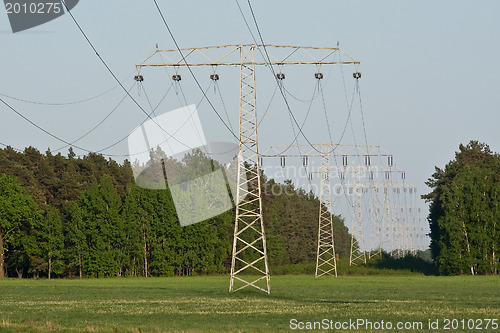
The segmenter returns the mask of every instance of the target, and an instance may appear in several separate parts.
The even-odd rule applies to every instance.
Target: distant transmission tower
[[[369,189],[371,198],[370,217],[370,232],[369,243],[370,241],[368,259],[371,259],[377,256],[381,256],[382,252],[382,242],[381,238],[383,226],[380,216],[379,189],[374,186],[369,185]],[[373,182],[373,180],[370,181]]]
[[[270,279],[267,254],[266,241],[262,212],[261,187],[257,129],[257,119],[255,85],[255,65],[261,65],[270,66],[274,65],[301,64],[315,65],[334,64],[350,64],[359,65],[359,61],[355,60],[338,48],[305,47],[299,46],[253,45],[233,45],[167,50],[157,50],[141,63],[135,66],[140,70],[144,67],[158,67],[169,66],[177,69],[184,66],[209,66],[213,68],[220,66],[238,66],[240,70],[240,101],[239,156],[237,190],[236,196],[237,201],[229,291],[236,291],[250,286],[270,294]],[[162,63],[153,63],[152,58],[156,55],[161,55]],[[333,60],[340,53],[347,57],[346,61]],[[180,75],[176,74],[174,80],[180,80]],[[242,174],[247,176],[246,181],[242,180]],[[256,60],[256,54],[260,55],[260,60]],[[273,55],[267,52],[272,49]]]
[[[319,197],[320,201],[316,266],[316,277],[324,275],[337,275],[335,250],[334,243],[334,233],[332,215],[333,214],[331,197],[332,191],[332,183],[331,178],[332,174],[337,173],[337,177],[340,169],[342,173],[356,173],[355,169],[360,168],[359,177],[361,177],[361,168],[367,167],[363,165],[354,165],[349,164],[348,159],[352,157],[364,158],[368,166],[371,157],[387,157],[391,162],[394,157],[379,146],[348,145],[334,144],[314,144],[312,145],[297,145],[285,147],[272,147],[263,157],[279,157],[283,159],[286,157],[300,157],[304,158],[319,157],[321,161],[319,171],[310,173],[319,173],[321,178],[320,181],[320,193]],[[365,256],[358,245],[358,239],[363,236],[362,215],[360,220],[354,227],[354,219],[351,229],[352,239],[351,239],[350,262],[352,265],[353,261]],[[361,214],[361,204],[357,205],[353,197],[353,212]],[[342,164],[340,165],[331,162],[331,157],[342,157]],[[361,182],[359,182],[359,191],[363,190]],[[354,170],[346,170],[353,165]],[[280,152],[286,149],[286,154]]]
[[[331,184],[331,176],[329,172],[330,162],[330,157],[327,153],[330,148],[326,146],[321,146],[321,157],[320,171],[321,175],[320,186],[320,198],[318,233],[317,255],[315,277],[318,277],[327,274],[337,276],[335,247],[334,244],[334,234],[332,209]]]
[[[362,204],[363,188],[361,181],[362,165],[354,165],[353,174],[353,189],[352,204],[353,212],[351,234],[350,261],[350,265],[357,265],[359,261],[366,265],[366,257],[364,243],[363,217],[362,212]]]
[[[392,180],[392,175],[397,174],[401,176],[404,181],[405,171],[392,164],[392,159],[391,157],[388,166],[384,165],[370,164],[368,171],[369,176],[367,181],[362,182],[356,170],[363,165],[358,165],[354,167],[353,178],[353,185],[349,188],[353,193],[353,222],[350,264],[355,265],[362,263],[366,263],[366,256],[363,243],[364,237],[364,219],[362,205],[362,197],[367,193],[371,193],[371,202],[369,222],[370,224],[369,250],[368,259],[371,259],[381,254],[384,244],[389,243],[389,247],[396,257],[403,256],[402,250],[406,235],[403,231],[404,229],[403,220],[399,211],[401,208],[395,202],[391,202],[389,196],[390,190],[396,193],[402,189],[414,188],[412,186],[403,182],[397,182]],[[377,174],[384,174],[384,181],[375,180]],[[383,191],[383,202],[379,202],[378,192]],[[379,216],[380,207],[382,207],[382,217]]]
[[[367,260],[367,250],[365,241],[366,225],[365,221],[369,222],[369,247],[368,260],[376,256],[381,254],[385,236],[393,242],[404,242],[402,234],[390,233],[393,227],[399,231],[401,219],[398,218],[397,211],[391,212],[389,208],[390,203],[388,194],[389,192],[388,188],[392,188],[399,184],[391,181],[391,174],[396,173],[401,174],[404,178],[405,172],[393,165],[393,156],[380,149],[379,153],[373,150],[358,156],[365,157],[365,164],[349,164],[347,170],[347,156],[343,155],[343,163],[344,169],[341,173],[341,179],[344,179],[346,173],[352,173],[352,185],[340,184],[352,194],[352,211],[350,253],[349,261],[351,265],[366,264]],[[367,193],[370,193],[371,199],[370,216],[367,218],[363,213],[363,199]],[[371,158],[375,156],[387,156],[389,161],[388,165],[378,164],[371,164]],[[380,189],[384,189],[384,203],[382,204],[379,200],[378,194]],[[379,174],[385,174],[386,180],[382,182],[376,181],[375,177]],[[387,221],[391,213],[395,222]],[[380,218],[380,209],[381,205],[383,210],[383,216]],[[409,185],[403,184],[404,188],[409,188]]]

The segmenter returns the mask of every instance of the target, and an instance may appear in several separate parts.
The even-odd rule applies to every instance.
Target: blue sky
[[[498,43],[500,2],[495,0],[475,1],[280,1],[252,1],[253,7],[265,42],[269,44],[334,47],[339,40],[341,49],[360,61],[362,102],[368,143],[382,146],[394,155],[396,163],[407,171],[407,179],[419,188],[420,193],[427,191],[423,183],[432,173],[435,166],[443,166],[451,159],[459,144],[474,139],[488,143],[494,151],[500,151],[499,110],[500,47]],[[70,102],[92,97],[117,85],[88,45],[68,15],[26,32],[12,34],[6,14],[0,14],[1,55],[3,79],[0,83],[0,94],[42,102]],[[132,88],[135,65],[152,53],[157,42],[163,48],[175,48],[152,1],[109,0],[105,1],[88,0],[81,2],[72,12],[101,55],[127,88]],[[189,1],[160,1],[160,5],[178,43],[184,47],[247,43],[253,43],[235,1]],[[45,106],[23,103],[8,98],[4,99],[31,120],[65,140],[71,141],[87,131],[104,118],[125,94],[119,87],[90,102],[64,106]],[[143,114],[128,98],[106,122],[78,144],[90,150],[97,150],[127,135],[145,119]],[[64,145],[30,125],[1,105],[0,142],[20,148],[32,145],[44,152],[49,146],[53,151]],[[293,133],[282,101],[278,95],[273,102],[268,115],[260,128],[261,150],[273,145],[289,143]],[[335,142],[346,120],[346,106],[340,69],[322,69],[332,77],[324,83],[329,118]],[[284,68],[287,75],[285,85],[297,98],[310,99],[315,86],[313,75],[317,68]],[[238,68],[220,69],[222,79],[219,84],[232,124],[236,127],[238,116]],[[315,102],[304,130],[311,142],[329,142],[321,104]],[[164,70],[145,70],[145,87],[153,103],[157,103],[171,82]],[[205,103],[200,103],[200,115],[210,139],[231,141],[232,138]],[[258,111],[266,109],[275,84],[267,68],[257,71]],[[183,72],[182,88],[189,103],[197,103],[202,97],[188,73]],[[364,142],[364,135],[356,105],[353,109],[353,129],[342,143]],[[174,91],[158,111],[165,112],[181,105]],[[352,68],[344,67],[347,95],[353,92]],[[300,122],[309,104],[297,102],[291,105]],[[126,141],[105,153],[127,155]],[[146,97],[134,87],[130,92],[147,109]],[[223,115],[224,111],[218,96],[211,89],[208,94]],[[207,87],[209,70],[194,72]],[[248,18],[251,22],[247,1],[239,0]]]

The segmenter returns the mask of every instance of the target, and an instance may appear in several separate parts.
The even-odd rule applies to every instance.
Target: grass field
[[[295,319],[304,323],[326,319],[338,322],[361,319],[374,323],[384,321],[395,325],[399,322],[422,322],[424,331],[428,331],[428,320],[439,321],[439,331],[443,332],[445,318],[465,319],[465,326],[468,319],[500,319],[500,276],[458,277],[393,276],[381,277],[376,276],[325,278],[316,279],[312,276],[288,276],[272,276],[272,293],[268,295],[255,290],[246,289],[237,293],[228,294],[229,277],[152,278],[65,280],[29,280],[9,279],[0,281],[0,332],[177,332],[267,332],[290,331],[290,320]],[[491,323],[486,330],[484,321],[481,331],[500,332],[500,328],[492,329]],[[368,332],[365,325],[357,329],[342,330]],[[462,322],[458,322],[460,329],[447,331],[471,331],[466,327],[461,330]],[[394,328],[377,332],[393,332],[398,330]],[[482,322],[478,320],[472,326]]]

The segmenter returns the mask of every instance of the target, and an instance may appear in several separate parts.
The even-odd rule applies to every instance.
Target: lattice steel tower
[[[358,167],[360,168],[365,166],[354,164],[350,165],[347,160],[352,157],[365,158],[366,164],[373,157],[386,157],[392,161],[392,155],[379,146],[350,145],[336,144],[315,144],[311,145],[296,145],[284,147],[282,146],[272,147],[262,156],[269,157],[301,157],[303,158],[320,157],[320,169],[311,173],[320,173],[320,201],[318,231],[316,270],[315,276],[318,277],[324,275],[333,275],[337,276],[334,240],[332,201],[332,182],[331,177],[333,173],[338,173],[340,168],[342,174],[353,172],[351,173],[355,174]],[[351,243],[350,265],[353,263],[353,250],[355,251],[354,260],[364,257],[364,253],[359,251],[358,238],[363,237],[362,219],[356,223],[356,235],[354,232],[354,221],[351,230],[352,236]],[[331,158],[342,157],[342,166],[332,162]],[[353,206],[353,212],[361,214],[361,201],[359,205]],[[363,188],[360,181],[358,185],[360,192]],[[354,170],[347,170],[347,166],[352,166]],[[359,179],[361,176],[361,169],[359,169]],[[288,153],[281,153],[286,149]]]
[[[353,172],[353,192],[352,203],[353,211],[351,235],[350,261],[350,265],[357,265],[360,260],[364,264],[366,264],[366,256],[364,246],[364,232],[363,227],[362,202],[363,188],[361,182],[361,165],[354,165]]]
[[[264,230],[261,191],[260,162],[258,148],[255,79],[255,47],[240,48],[241,63],[240,68],[240,93],[239,158],[238,169],[236,218],[235,223],[229,291],[236,291],[248,286],[252,286],[270,294],[270,278],[268,264],[266,240]],[[254,278],[246,278],[238,275],[247,269],[251,269],[261,275]],[[265,287],[257,284],[262,280],[266,281]],[[242,182],[241,177],[242,173],[246,173],[246,177]],[[240,282],[240,286],[234,284]]]
[[[163,50],[158,49],[145,60],[136,66],[139,71],[145,67],[158,67],[169,66],[174,68],[196,66],[210,66],[215,69],[219,66],[240,66],[240,99],[239,156],[237,190],[236,196],[237,202],[233,246],[230,282],[229,291],[236,291],[249,286],[254,287],[270,294],[270,279],[267,256],[266,242],[262,212],[261,187],[257,127],[257,118],[255,84],[255,66],[260,65],[294,65],[353,64],[357,67],[360,62],[355,60],[337,47],[333,48],[292,46],[264,45],[232,45],[179,49]],[[162,59],[161,63],[152,61],[155,55],[160,55]],[[337,60],[333,59],[340,53],[348,60]],[[246,275],[250,271],[257,276]],[[176,79],[180,80],[180,75],[176,74]],[[255,59],[257,55],[261,56],[259,60]],[[273,55],[267,51],[272,49]],[[247,178],[241,177],[246,174]]]
[[[329,172],[330,164],[330,157],[328,154],[329,146],[321,146],[321,156],[320,171],[321,175],[320,186],[320,202],[319,213],[318,234],[317,255],[315,277],[318,277],[324,275],[333,275],[337,276],[336,259],[334,241],[334,235],[332,210],[331,183],[331,177]]]

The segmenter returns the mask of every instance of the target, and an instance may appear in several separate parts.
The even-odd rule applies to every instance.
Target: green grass
[[[202,332],[263,332],[290,331],[290,320],[294,318],[300,321],[319,321],[323,319],[338,321],[348,321],[360,318],[375,322],[422,321],[426,330],[429,319],[440,321],[440,332],[445,318],[468,319],[495,318],[500,321],[500,276],[457,277],[413,276],[350,276],[315,278],[311,276],[273,276],[271,296],[255,290],[246,289],[236,293],[228,293],[229,277],[213,277],[62,280],[24,280],[14,279],[0,280],[0,332],[169,332],[173,331]],[[481,330],[500,332],[500,328],[496,330]]]

